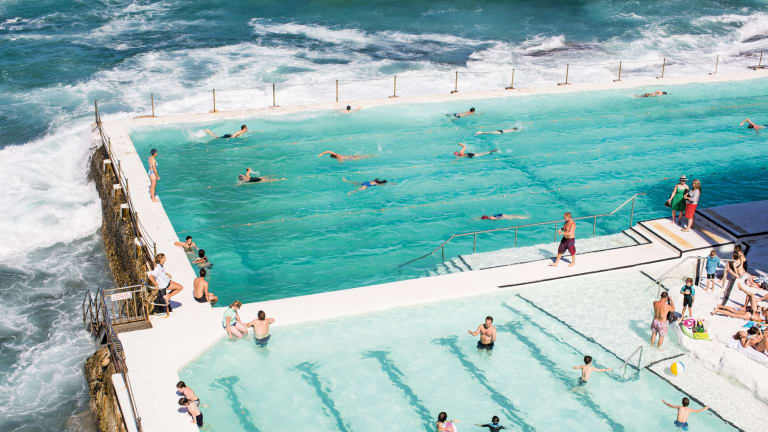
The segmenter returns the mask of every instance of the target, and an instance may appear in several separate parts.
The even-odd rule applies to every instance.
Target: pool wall
[[[548,93],[564,93],[665,85],[718,82],[768,77],[768,71],[758,70],[735,74],[720,74],[686,78],[671,78],[592,84],[574,84],[543,89],[521,89],[474,93],[458,93],[424,97],[336,103],[211,113],[191,114],[124,120],[104,120],[103,126],[112,143],[113,157],[119,160],[131,193],[132,203],[147,233],[157,245],[157,251],[167,255],[166,269],[185,289],[174,299],[176,308],[169,318],[152,316],[152,329],[120,334],[138,409],[144,431],[197,431],[185,413],[179,413],[175,392],[178,371],[224,337],[220,322],[222,309],[195,302],[192,297],[192,282],[196,275],[183,250],[173,245],[178,237],[161,203],[152,203],[148,193],[149,179],[129,135],[132,128],[180,123],[204,123],[227,119],[280,115],[305,111],[338,110],[350,103],[366,108],[376,106],[409,103],[423,103],[518,96]],[[670,265],[685,254],[661,234],[654,234],[651,228],[636,226],[652,241],[648,244],[601,253],[583,254],[578,267],[570,269],[566,266],[551,269],[541,262],[535,262],[484,270],[407,280],[346,290],[244,305],[240,312],[245,319],[254,316],[260,308],[277,318],[277,326],[332,318],[494,292],[505,286],[518,286],[546,279],[555,279],[669,260]],[[100,139],[94,138],[94,148],[102,147]]]

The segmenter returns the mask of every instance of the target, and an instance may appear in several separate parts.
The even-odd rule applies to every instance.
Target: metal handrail
[[[662,289],[669,290],[662,286],[662,281],[672,272],[688,261],[694,259],[698,260],[702,260],[708,258],[705,256],[688,256],[670,268],[660,276],[653,281]],[[730,262],[734,261],[733,259],[721,258],[720,259],[721,262]]]
[[[548,221],[484,230],[455,234],[451,236],[430,252],[398,266],[399,269],[412,263],[433,255],[439,250],[441,250],[442,259],[445,259],[444,249],[446,244],[450,242],[455,238],[469,236],[473,236],[473,253],[476,253],[476,247],[477,235],[503,231],[507,231],[514,230],[515,234],[514,243],[514,247],[517,247],[518,230],[520,229],[552,224],[554,225],[554,238],[557,242],[557,225],[562,222],[562,219]],[[647,194],[645,193],[636,193],[626,200],[609,213],[584,216],[573,218],[574,221],[580,220],[593,219],[593,236],[596,235],[596,224],[597,218],[611,216],[631,202],[632,204],[629,222],[629,226],[632,227],[635,200],[639,196]]]
[[[625,378],[626,376],[626,369],[629,362],[639,350],[639,355],[638,362],[636,368],[639,372],[641,366],[643,351],[644,347],[641,345],[635,349],[631,355],[627,357],[623,364],[619,368],[619,369],[623,368],[623,373],[622,377]]]
[[[111,163],[113,171],[125,195],[128,208],[129,217],[133,223],[134,232],[146,254],[150,257],[151,262],[157,253],[157,247],[156,243],[149,235],[146,229],[141,222],[132,202],[129,185],[121,166],[121,161],[114,156],[114,151],[112,147],[111,140],[104,130],[98,108],[97,102],[95,100],[95,113],[96,123],[99,133],[101,139]]]

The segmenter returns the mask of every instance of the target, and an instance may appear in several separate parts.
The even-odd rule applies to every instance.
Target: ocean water
[[[643,62],[625,65],[625,76],[658,74],[659,58],[667,56],[669,76],[711,72],[716,52],[721,55],[720,71],[738,70],[755,63],[768,33],[768,17],[764,1],[671,1],[661,4],[597,1],[565,2],[278,2],[214,1],[203,4],[177,1],[7,1],[0,3],[0,204],[4,210],[0,218],[4,241],[0,251],[0,321],[0,385],[7,400],[0,404],[0,430],[65,430],[68,417],[81,410],[87,401],[79,361],[92,350],[80,328],[77,309],[85,287],[111,284],[97,232],[100,222],[98,197],[85,176],[92,105],[96,98],[106,116],[132,116],[149,112],[149,93],[155,93],[158,114],[210,110],[210,88],[218,88],[219,109],[270,104],[269,87],[251,91],[225,91],[279,83],[281,105],[334,98],[334,79],[341,79],[341,99],[375,97],[390,93],[391,74],[400,74],[398,93],[444,92],[452,86],[452,71],[461,70],[460,89],[498,88],[506,82],[509,68],[517,67],[516,86],[536,86],[562,80],[562,66],[570,62],[572,82],[613,79],[618,60]],[[380,84],[349,81],[363,77],[382,77]],[[440,78],[418,78],[440,74]]]
[[[649,279],[635,271],[573,279],[488,295],[326,321],[273,328],[268,347],[257,347],[250,336],[240,340],[222,340],[180,372],[180,376],[200,397],[207,430],[286,431],[308,427],[325,431],[387,430],[434,431],[437,414],[442,411],[458,421],[458,430],[481,430],[473,425],[487,422],[497,414],[502,424],[514,431],[671,431],[675,412],[662,404],[662,399],[678,404],[684,395],[643,367],[638,375],[631,366],[624,372],[622,363],[638,346],[647,344],[648,311],[638,305],[649,305],[657,295]],[[632,286],[631,298],[617,296],[592,308],[592,316],[578,317],[567,326],[540,311],[527,297],[537,296],[550,303],[563,293],[596,287],[595,292],[609,291],[618,283]],[[475,330],[487,315],[493,316],[498,335],[493,352],[476,350],[477,338],[467,334],[467,330]],[[688,421],[693,431],[734,431],[710,412],[692,415]],[[586,386],[577,386],[580,373],[571,367],[583,364],[583,355],[591,355],[597,368],[613,368],[613,372],[595,372]],[[665,342],[665,352],[646,349],[642,364],[679,352],[672,337]],[[593,333],[594,314],[608,316],[615,336],[605,345],[605,324]],[[571,298],[570,307],[583,304],[588,297]],[[637,336],[637,317],[642,321],[642,336]],[[630,364],[636,365],[639,358],[633,357]]]
[[[377,107],[349,114],[328,111],[262,119],[240,119],[203,125],[185,124],[139,129],[131,136],[143,160],[156,147],[161,180],[158,193],[180,238],[190,234],[215,266],[208,272],[212,289],[226,304],[236,300],[250,302],[315,293],[423,276],[439,262],[440,254],[399,269],[400,265],[431,251],[453,234],[549,220],[561,220],[564,210],[579,216],[609,213],[635,193],[647,193],[634,204],[634,221],[670,215],[664,203],[682,173],[703,183],[702,207],[768,198],[768,178],[759,174],[768,168],[763,158],[765,138],[737,125],[746,115],[755,116],[767,106],[768,80],[749,81],[664,87],[670,93],[662,98],[637,98],[640,89],[561,95],[542,95],[484,100]],[[613,217],[598,219],[596,235],[615,234],[629,227],[629,204]],[[518,247],[553,242],[553,226],[519,230]],[[478,236],[476,245],[485,252],[513,246],[514,231]],[[286,179],[278,182],[240,185],[236,177],[250,167],[265,177]],[[236,130],[244,122],[252,131],[241,139],[215,139],[201,133],[201,128],[210,127],[219,135]],[[449,243],[445,251],[447,259],[472,252],[472,236]],[[341,163],[319,154],[327,149],[343,154],[371,155],[366,159]],[[388,184],[359,192],[344,180],[362,182],[376,178],[387,179]],[[498,152],[469,159],[456,159],[457,142],[464,142],[473,153]],[[529,219],[510,221],[480,220],[480,216],[499,213],[515,214]],[[592,237],[592,220],[577,222],[577,238]],[[445,114],[467,110],[471,106],[477,107],[477,115],[457,120]],[[477,131],[514,128],[521,130],[500,135],[475,135]]]

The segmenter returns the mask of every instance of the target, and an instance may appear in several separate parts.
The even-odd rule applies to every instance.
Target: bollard
[[[715,68],[714,72],[713,72],[708,75],[712,75],[717,73],[717,71],[719,63],[719,55],[717,55]]]
[[[216,108],[216,96],[215,89],[213,89],[212,92],[213,105],[213,109],[209,112],[214,113],[218,112],[218,110]]]
[[[620,61],[619,65],[618,74],[618,78],[612,81],[616,82],[620,82],[621,80],[622,65],[622,61]]]
[[[94,105],[95,121],[97,125],[100,123],[100,119],[98,109],[98,101],[96,100],[94,100]]]
[[[151,95],[151,103],[152,117],[155,117],[154,101],[154,97],[152,92]]]
[[[563,85],[569,85],[570,83],[568,82],[569,70],[569,64],[567,64],[566,67],[566,71],[565,82],[561,83],[557,83],[558,86]]]
[[[275,83],[272,83],[273,104],[272,107],[278,107],[276,104],[276,87]]]
[[[456,71],[455,74],[455,86],[453,91],[451,91],[451,94],[457,93],[458,91],[458,71]]]
[[[504,89],[509,90],[515,89],[514,88],[514,80],[515,70],[513,67],[511,77],[511,81],[509,86]]]
[[[336,101],[338,104],[339,98],[339,82],[337,79],[335,83],[336,85]]]
[[[393,95],[389,96],[389,98],[397,98],[398,96],[396,95],[397,83],[397,78],[396,74],[393,78]]]
[[[664,77],[666,61],[666,59],[664,56],[662,66],[661,75],[656,77],[658,78],[657,79],[663,78]]]

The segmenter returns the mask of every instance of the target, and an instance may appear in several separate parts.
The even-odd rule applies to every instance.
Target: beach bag
[[[671,208],[671,200],[666,200],[668,201],[665,201],[664,205],[669,208]]]

